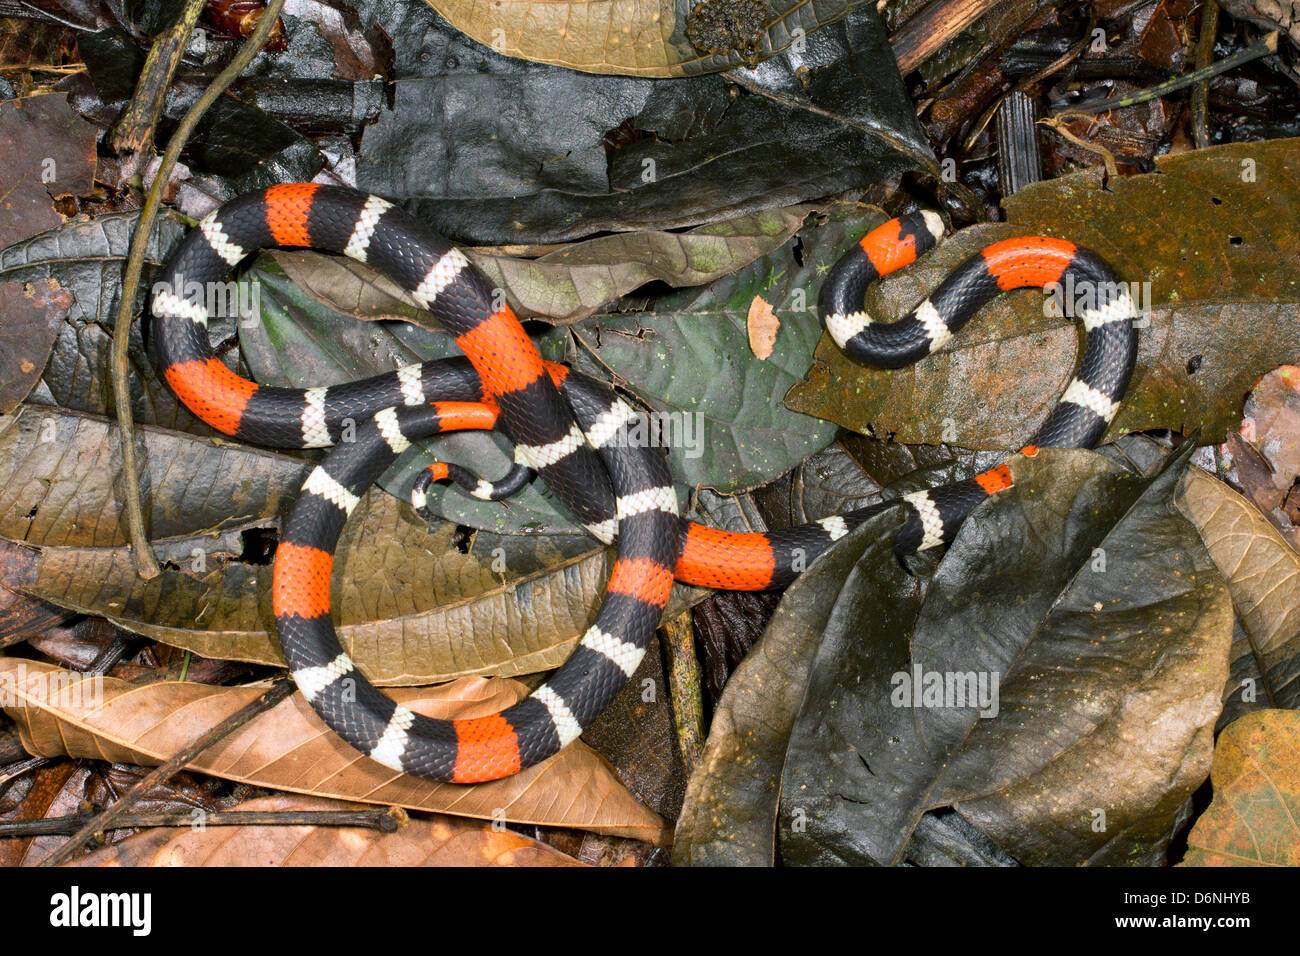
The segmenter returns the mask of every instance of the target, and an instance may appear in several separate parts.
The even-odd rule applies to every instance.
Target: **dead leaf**
[[[467,0],[427,0],[453,26],[498,53],[586,72],[651,77],[687,76],[734,67],[746,62],[745,52],[730,40],[717,45],[728,52],[713,53],[695,49],[687,36],[688,17],[697,4],[663,0],[499,0],[485,5]],[[837,0],[816,4],[793,0],[769,0],[759,6],[763,20],[745,33],[757,50],[756,60],[766,59],[819,28],[842,17],[863,0]],[[733,11],[737,5],[722,1],[721,6]],[[724,22],[734,19],[723,10]]]
[[[1250,691],[1246,705],[1278,707],[1300,707],[1300,555],[1287,544],[1268,520],[1240,494],[1197,468],[1190,468],[1175,500],[1180,511],[1195,525],[1212,559],[1226,581],[1238,621],[1249,642],[1251,686],[1246,687],[1235,661],[1228,691],[1229,706],[1238,706],[1244,691]]]
[[[657,843],[667,840],[663,820],[632,797],[604,759],[578,740],[554,757],[509,778],[474,786],[438,783],[394,772],[361,755],[327,729],[301,695],[297,693],[218,743],[189,765],[192,770],[273,789],[448,813],[459,816],[585,829]],[[258,696],[265,686],[219,687],[189,683],[163,683],[141,686],[110,678],[99,679],[32,661],[0,658],[0,698],[13,705],[5,709],[18,725],[23,746],[34,755],[62,755],[154,766]],[[416,712],[443,719],[476,717],[495,713],[521,699],[527,691],[522,684],[504,679],[466,678],[438,687],[393,690],[391,696]]]
[[[496,254],[488,250],[467,250],[470,260],[486,274],[493,287],[501,289],[520,318],[539,318],[551,324],[568,324],[587,318],[624,295],[656,280],[673,287],[704,286],[781,247],[797,232],[813,206],[797,205],[777,210],[764,210],[683,231],[645,230],[611,235],[565,245],[531,260]],[[373,270],[350,260],[308,252],[277,250],[270,253],[292,281],[315,300],[333,311],[366,319],[399,318],[436,330],[440,327],[405,291]]]
[[[98,129],[83,119],[68,103],[65,94],[44,94],[0,102],[0,155],[5,158],[0,170],[0,248],[60,224],[64,218],[54,209],[53,199],[68,195],[81,195],[90,191],[94,178]]]
[[[1230,724],[1220,736],[1215,749],[1211,774],[1214,796],[1210,805],[1194,826],[1188,838],[1189,848],[1181,866],[1300,866],[1300,712],[1289,710],[1270,710],[1250,714]]]
[[[16,787],[27,786],[26,790],[12,810],[2,815],[6,823],[21,820],[36,820],[76,812],[88,770],[72,761],[61,761],[52,765],[39,768],[25,780],[15,782]],[[49,855],[60,839],[46,836],[0,839],[0,866],[12,867],[38,861]],[[7,792],[6,797],[18,797],[17,793]]]
[[[0,417],[0,535],[23,543],[0,542],[0,583],[82,613],[106,616],[121,626],[206,657],[283,664],[271,627],[270,567],[245,554],[246,538],[274,529],[310,466],[287,455],[146,427],[137,430],[143,448],[142,481],[151,491],[148,523],[164,572],[147,582],[136,574],[116,484],[117,430],[108,420],[42,406],[24,406],[15,417]],[[588,627],[603,592],[612,555],[590,537],[478,534],[465,554],[457,547],[454,523],[431,527],[413,517],[409,504],[371,488],[344,529],[337,553],[334,606],[341,640],[373,682],[423,684],[471,674],[520,675],[560,666]],[[7,615],[0,600],[0,631],[22,628],[25,604]],[[507,573],[497,571],[496,548],[505,550]]]
[[[60,624],[75,616],[75,612],[63,609],[21,592],[21,588],[35,581],[39,551],[0,539],[0,648],[19,643]]]
[[[1242,437],[1254,444],[1271,466],[1273,485],[1279,493],[1278,500],[1290,489],[1300,471],[1300,366],[1285,365],[1268,373],[1255,385],[1246,401],[1241,429]]]
[[[72,296],[52,279],[28,283],[10,282],[0,283],[0,315],[5,317],[0,331],[0,415],[12,412],[36,385],[40,379],[59,331],[72,305]]]
[[[765,360],[771,356],[780,322],[771,304],[758,295],[752,299],[747,316],[747,329],[750,347],[756,357],[761,360]]]
[[[1134,297],[1145,317],[1139,328],[1137,366],[1110,436],[1162,427],[1187,432],[1199,426],[1201,440],[1217,442],[1240,422],[1241,400],[1262,374],[1295,358],[1300,318],[1300,288],[1293,280],[1300,254],[1300,234],[1292,227],[1300,201],[1296,140],[1276,140],[1266,143],[1239,143],[1160,158],[1157,171],[1105,183],[1098,167],[1036,184],[1007,199],[1008,222],[962,229],[913,266],[892,275],[870,290],[867,310],[886,322],[914,307],[959,262],[994,240],[1033,233],[1065,237],[1102,255],[1126,282],[1136,283]],[[1024,443],[1065,388],[1077,365],[1079,330],[1036,290],[1022,290],[991,301],[952,343],[903,374],[857,364],[824,335],[806,380],[787,393],[786,406],[861,433],[891,434],[904,443],[954,444],[973,449],[1013,449]],[[1242,169],[1258,164],[1258,175],[1243,179]]]

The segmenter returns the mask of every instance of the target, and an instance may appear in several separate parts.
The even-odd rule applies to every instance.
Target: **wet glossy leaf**
[[[773,865],[776,852],[776,823],[781,781],[791,733],[810,680],[812,664],[824,630],[848,614],[858,601],[880,599],[885,607],[905,596],[911,585],[896,563],[890,564],[882,556],[892,553],[892,538],[903,525],[900,513],[886,512],[857,529],[816,562],[788,588],[765,633],[731,677],[715,712],[703,758],[691,777],[674,839],[673,860],[678,865]],[[859,562],[888,569],[883,576],[859,576],[852,570]]]
[[[785,862],[897,862],[906,855],[908,838],[926,809],[951,805],[1004,852],[1022,864],[1160,861],[1182,804],[1208,772],[1212,732],[1226,671],[1233,612],[1227,591],[1191,525],[1168,507],[1182,467],[1169,467],[1149,481],[1088,452],[1047,452],[1011,463],[1016,487],[990,500],[967,521],[931,581],[922,602],[871,602],[827,629],[790,743],[781,789],[780,852]],[[923,696],[955,675],[968,675],[961,688],[976,700]],[[853,581],[889,574],[890,556],[873,565],[858,564]],[[1106,815],[1104,828],[1094,829],[1098,809]]]
[[[807,367],[821,331],[812,311],[821,278],[837,256],[847,230],[854,228],[853,207],[835,207],[825,220],[805,226],[796,239],[738,271],[700,289],[682,290],[656,300],[653,311],[597,316],[573,327],[574,333],[592,356],[662,417],[665,443],[675,451],[670,460],[678,480],[688,486],[704,486],[727,492],[761,486],[827,445],[837,431],[832,425],[788,411],[780,399]],[[774,351],[765,361],[755,356],[749,344],[748,314],[755,297],[768,302],[780,324],[774,340]]]
[[[717,74],[684,81],[598,76],[509,59],[462,37],[420,4],[372,3],[373,15],[393,37],[397,60],[394,104],[365,135],[358,161],[357,185],[403,203],[450,238],[481,244],[555,242],[608,232],[685,227],[822,198],[922,167],[937,173],[929,144],[919,128],[872,4],[857,7],[842,20],[807,35],[802,54],[787,52],[735,77],[742,87]],[[547,4],[552,13],[568,5]]]

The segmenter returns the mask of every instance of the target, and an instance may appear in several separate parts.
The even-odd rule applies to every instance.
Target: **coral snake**
[[[772,533],[730,533],[683,520],[663,453],[631,438],[637,412],[605,384],[543,360],[517,320],[461,252],[384,199],[340,188],[290,183],[239,197],[209,215],[177,246],[152,294],[157,343],[165,380],[195,415],[218,431],[275,448],[334,447],[310,474],[283,527],[274,562],[273,610],[283,653],[302,693],[329,726],[355,748],[393,769],[441,781],[472,783],[507,776],[553,755],[587,728],[636,668],[665,608],[673,578],[705,587],[750,590],[781,586],[828,546],[894,501]],[[329,616],[331,571],[338,535],[360,496],[410,443],[443,430],[499,427],[515,445],[516,468],[498,484],[435,464],[412,494],[420,511],[428,479],[454,478],[485,498],[509,494],[536,471],[576,519],[601,541],[617,541],[617,556],[598,615],[569,659],[529,696],[497,715],[450,721],[419,716],[372,687],[342,649]],[[942,236],[942,220],[924,211],[889,221],[868,234],[835,265],[821,291],[820,309],[832,338],[851,356],[869,364],[897,369],[939,349],[985,303],[1003,291],[1067,281],[1097,291],[1079,316],[1087,333],[1081,366],[1028,446],[1091,447],[1101,438],[1125,391],[1135,360],[1134,306],[1124,286],[1099,256],[1058,238],[1022,237],[993,244],[964,262],[903,320],[875,324],[862,308],[868,282],[912,262]],[[273,246],[311,247],[365,262],[401,285],[452,334],[467,358],[425,363],[342,385],[304,390],[264,387],[239,377],[216,357],[208,340],[204,290],[255,250]],[[974,506],[1012,483],[1005,464],[968,479],[905,496],[906,522],[894,544],[900,554],[948,543]],[[355,424],[355,440],[338,443],[347,422]]]

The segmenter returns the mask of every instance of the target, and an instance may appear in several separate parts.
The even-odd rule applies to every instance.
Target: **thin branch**
[[[1124,96],[1070,106],[1053,114],[1057,119],[1068,119],[1076,116],[1094,114],[1144,103],[1205,81],[1252,61],[1277,52],[1279,31],[1274,31],[1245,48],[1218,62],[1149,88]]]
[[[676,618],[663,622],[660,631],[662,644],[668,659],[667,673],[674,720],[679,746],[688,775],[692,773],[702,757],[705,737],[701,670],[695,649],[694,632],[691,613],[686,611]]]
[[[122,455],[123,492],[129,533],[139,576],[148,579],[159,575],[160,568],[148,542],[140,493],[133,420],[131,407],[127,349],[136,296],[150,238],[166,184],[184,146],[205,112],[251,62],[272,32],[285,0],[270,0],[256,28],[227,67],[217,76],[182,119],[170,140],[147,196],[136,226],[123,279],[118,314],[113,336],[112,376]]]
[[[91,840],[102,840],[103,832],[119,825],[117,821],[138,801],[186,766],[205,750],[292,694],[297,685],[285,677],[273,684],[267,691],[199,737],[142,778],[111,805],[85,823],[70,840],[43,862],[40,866],[55,866],[68,861]]]
[[[163,108],[165,97],[205,5],[204,0],[189,0],[179,18],[152,43],[131,101],[111,132],[110,140],[113,150],[118,153],[139,153],[146,149],[153,140],[153,132]]]
[[[905,75],[920,66],[946,43],[996,6],[999,0],[935,0],[908,17],[895,31],[889,41],[901,73]]]
[[[1038,120],[1038,124],[1049,128],[1063,138],[1081,148],[1099,155],[1102,159],[1110,180],[1117,180],[1119,176],[1117,161],[1113,153],[1097,143],[1087,141],[1072,132],[1065,123],[1054,117],[1046,117]]]
[[[45,766],[53,762],[51,758],[41,757],[26,757],[0,767],[0,796],[4,793],[12,782],[28,772]]]
[[[1212,65],[1219,20],[1219,6],[1216,0],[1205,0],[1202,9],[1196,53],[1196,69],[1202,70]],[[1210,145],[1209,130],[1209,78],[1207,77],[1193,87],[1191,99],[1191,123],[1194,140],[1198,149],[1204,149]]]
[[[156,828],[161,827],[190,828],[253,826],[312,826],[363,827],[389,833],[397,831],[407,821],[407,814],[399,807],[377,807],[368,810],[328,811],[245,811],[207,812],[202,810],[128,814],[117,817],[106,829]],[[82,813],[36,820],[23,820],[0,823],[0,839],[13,839],[43,836],[71,836],[93,820],[93,815]]]

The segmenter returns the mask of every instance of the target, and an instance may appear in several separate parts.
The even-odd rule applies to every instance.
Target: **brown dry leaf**
[[[1266,374],[1252,390],[1246,401],[1241,429],[1242,437],[1256,446],[1272,468],[1272,481],[1279,494],[1288,491],[1300,473],[1300,366],[1285,365]]]
[[[569,324],[587,318],[625,294],[655,280],[676,288],[703,285],[736,271],[785,244],[798,231],[812,206],[797,205],[777,210],[764,210],[679,232],[651,230],[615,234],[565,245],[532,259],[496,254],[486,249],[466,250],[470,259],[506,297],[520,318],[539,318],[551,324]],[[333,311],[366,319],[399,318],[436,330],[440,326],[392,281],[354,261],[310,252],[278,250],[269,253],[295,284],[315,300]]]
[[[271,568],[245,557],[245,533],[277,528],[285,503],[295,497],[309,465],[287,455],[145,426],[138,431],[145,455],[141,480],[151,491],[147,518],[154,547],[165,563],[163,573],[146,582],[135,572],[116,483],[118,432],[108,419],[29,404],[13,416],[0,416],[0,585],[87,614],[102,615],[128,629],[208,657],[283,664],[271,627],[270,598]],[[461,552],[454,523],[431,527],[413,517],[408,503],[372,488],[351,516],[338,546],[333,590],[340,640],[376,684],[422,684],[470,675],[516,676],[560,666],[589,625],[605,587],[611,555],[592,538],[478,533],[467,552]],[[31,632],[35,605],[0,595],[0,635]],[[507,573],[497,572],[497,548],[504,549]]]
[[[1289,710],[1269,710],[1247,715],[1229,725],[1218,738],[1211,773],[1214,799],[1190,832],[1188,851],[1180,866],[1300,866],[1300,712]]]
[[[75,812],[80,801],[87,773],[86,765],[64,760],[38,769],[25,780],[16,780],[4,795],[5,801],[11,808],[0,814],[0,820],[7,823],[22,820],[39,820]],[[48,837],[0,838],[0,867],[14,867],[41,860],[51,852],[49,844],[54,838]],[[27,787],[26,794],[20,793],[23,786]]]
[[[1238,620],[1249,641],[1251,655],[1255,661],[1254,678],[1251,700],[1265,706],[1300,707],[1300,558],[1262,514],[1238,493],[1197,468],[1189,468],[1176,499],[1179,510],[1195,525],[1212,558],[1227,583]],[[1242,677],[1234,665],[1229,692],[1237,695]]]
[[[0,171],[0,248],[60,224],[64,219],[54,208],[52,198],[88,193],[92,187],[97,159],[96,148],[97,128],[83,119],[62,94],[43,94],[0,102],[0,155],[5,159]]]
[[[73,296],[52,278],[30,283],[0,282],[0,314],[5,317],[0,333],[0,414],[7,414],[16,408],[40,380],[56,338],[73,302]]]
[[[300,694],[294,695],[199,755],[189,769],[273,789],[480,818],[584,829],[661,844],[668,839],[663,820],[632,797],[604,759],[578,740],[554,757],[511,777],[474,786],[437,783],[394,772],[358,753],[326,728]],[[0,691],[18,704],[5,710],[16,721],[24,748],[42,757],[62,755],[144,765],[158,764],[258,696],[265,686],[219,687],[188,683],[167,683],[139,686],[111,678],[94,678],[33,661],[0,658]],[[465,678],[439,687],[396,689],[390,696],[420,714],[443,719],[491,715],[519,700],[527,691],[522,684],[504,679]]]
[[[411,821],[393,834],[362,827],[260,825],[198,829],[163,827],[147,830],[67,864],[80,867],[169,866],[579,866],[578,861],[545,844],[514,832],[447,818]],[[275,796],[249,800],[231,809],[236,812],[315,812],[356,810],[358,805],[317,798],[294,796]]]
[[[1238,488],[1265,514],[1275,514],[1275,520],[1282,515],[1279,509],[1285,498],[1287,489],[1276,487],[1274,469],[1257,447],[1246,440],[1239,431],[1231,431],[1226,434],[1224,443],[1220,446],[1225,460],[1231,462],[1231,467],[1226,477]],[[1243,419],[1243,431],[1253,433],[1248,420]],[[1278,525],[1285,530],[1285,525]]]
[[[747,329],[750,347],[756,357],[761,360],[765,360],[771,356],[780,322],[771,304],[759,296],[755,296],[751,302],[747,317]]]
[[[687,19],[697,2],[672,0],[495,0],[487,4],[466,0],[427,0],[453,26],[498,53],[586,72],[651,77],[666,77],[692,75],[739,66],[746,58],[738,51],[713,54],[695,50],[686,35]],[[797,43],[821,26],[839,19],[864,0],[827,0],[813,5],[802,0],[768,0],[760,5],[763,21],[752,35],[760,61]],[[736,10],[739,5],[728,0],[704,0]]]

